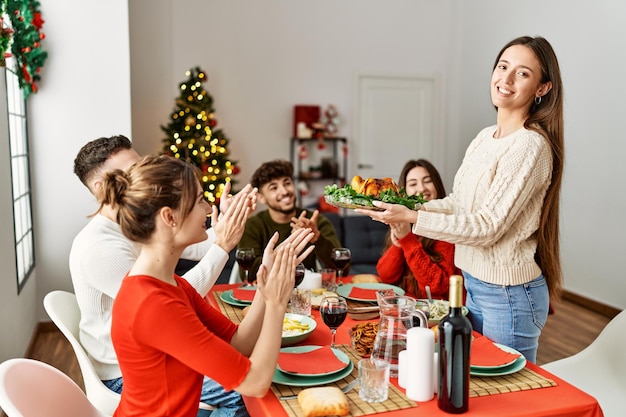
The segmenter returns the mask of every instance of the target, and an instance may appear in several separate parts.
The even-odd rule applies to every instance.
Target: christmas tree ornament
[[[175,101],[175,108],[171,114],[169,124],[160,128],[167,135],[163,140],[163,153],[186,161],[198,167],[201,172],[201,182],[205,196],[210,204],[218,204],[226,182],[230,182],[233,186],[237,183],[232,177],[240,172],[235,161],[230,160],[228,148],[229,139],[221,129],[212,129],[217,125],[217,121],[214,117],[213,98],[204,88],[203,84],[208,78],[205,72],[197,67],[185,72],[188,79],[180,84],[180,95]]]

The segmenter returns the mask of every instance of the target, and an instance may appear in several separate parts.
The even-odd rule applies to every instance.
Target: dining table
[[[486,417],[603,417],[603,413],[599,404],[595,398],[545,370],[535,364],[527,362],[521,370],[512,374],[503,376],[470,376],[469,410],[464,415]],[[350,406],[350,416],[379,415],[392,417],[413,416],[450,416],[438,408],[436,393],[430,401],[416,402],[406,397],[404,389],[399,387],[397,378],[390,378],[388,400],[380,403],[367,403],[361,400],[358,394],[358,387],[346,393]],[[281,395],[295,394],[307,387],[290,386],[274,383],[266,395],[261,398],[243,396],[251,417],[295,417],[304,415],[296,399],[286,400],[278,400]],[[364,323],[349,316],[336,331],[336,344],[350,359],[354,364],[354,370],[343,379],[327,385],[343,387],[357,377],[356,362],[361,358],[351,345],[351,340],[348,330],[358,323]],[[233,321],[238,322],[243,319],[243,308],[224,302],[222,294],[239,286],[241,284],[216,284],[207,296],[209,303],[214,307],[219,309]],[[331,334],[329,328],[325,326],[320,316],[319,310],[313,309],[311,315],[317,325],[308,338],[299,344],[303,345],[326,346],[331,343]],[[345,277],[343,284],[349,284],[351,277]],[[367,321],[378,321],[377,317]]]

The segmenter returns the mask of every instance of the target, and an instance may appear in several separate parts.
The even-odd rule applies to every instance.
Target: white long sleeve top
[[[131,241],[125,237],[117,223],[101,215],[95,215],[74,239],[69,256],[69,266],[74,289],[81,313],[80,328],[80,342],[91,357],[97,373],[102,380],[107,380],[122,377],[111,339],[111,313],[113,301],[119,290],[123,279],[134,263],[140,253],[140,245]],[[198,292],[201,296],[205,296],[218,278],[228,259],[228,254],[220,247],[214,244],[215,234],[212,229],[207,229],[208,239],[187,248],[182,255],[184,259],[199,260],[198,264],[187,272],[184,277]]]
[[[430,201],[424,205],[413,228],[415,234],[456,244],[455,262],[458,267],[483,281],[500,285],[520,285],[536,278],[542,273],[534,258],[537,246],[535,233],[538,229],[542,207],[546,192],[551,180],[552,166],[552,154],[546,139],[538,133],[523,128],[505,137],[494,139],[495,125],[482,130],[469,146],[454,180],[452,193],[444,199]]]

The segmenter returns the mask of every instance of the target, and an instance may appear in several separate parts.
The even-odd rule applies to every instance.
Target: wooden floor
[[[569,300],[565,299],[552,304],[556,313],[550,315],[540,338],[537,362],[540,365],[559,359],[570,356],[580,351],[592,342],[606,325],[615,313],[606,315],[598,313]],[[33,343],[29,357],[49,363],[67,374],[83,388],[83,382],[79,367],[70,344],[53,324],[41,326],[41,330]],[[4,415],[0,411],[0,416]]]

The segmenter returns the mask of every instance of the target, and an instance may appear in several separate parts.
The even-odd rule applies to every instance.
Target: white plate
[[[507,352],[516,354],[520,355],[512,364],[504,365],[492,368],[493,369],[487,369],[484,367],[478,367],[470,366],[470,375],[477,376],[499,376],[511,374],[517,372],[521,370],[525,367],[527,361],[525,357],[521,353],[514,349],[504,345],[493,343],[498,347]]]
[[[381,283],[359,283],[355,284],[347,284],[337,287],[337,293],[342,297],[356,301],[366,302],[371,303],[376,303],[376,300],[366,299],[362,299],[351,297],[349,295],[353,287],[368,289],[382,290],[393,289],[396,295],[402,296],[406,292],[401,288],[393,285]]]

